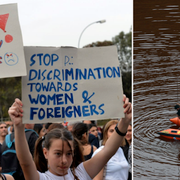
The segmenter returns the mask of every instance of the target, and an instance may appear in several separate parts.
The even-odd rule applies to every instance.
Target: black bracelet
[[[115,129],[116,133],[120,135],[121,136],[125,136],[127,132],[127,131],[124,133],[120,132],[116,124]]]

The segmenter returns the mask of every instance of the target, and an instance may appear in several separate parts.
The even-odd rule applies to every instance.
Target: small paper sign
[[[21,32],[19,22],[17,8],[17,4],[9,4],[7,5],[0,5],[0,78],[12,77],[17,76],[23,76],[27,75],[24,55],[24,51]]]

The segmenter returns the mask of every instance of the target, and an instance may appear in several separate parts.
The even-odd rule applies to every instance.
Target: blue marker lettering
[[[53,54],[51,55],[52,59],[51,65],[53,66],[54,62],[57,61],[58,61],[59,57],[57,54]]]
[[[38,54],[37,55],[39,58],[39,65],[42,65],[42,61],[41,57],[43,56],[43,53]]]
[[[98,76],[98,78],[101,79],[101,77],[100,70],[103,68],[99,67],[94,69],[95,71],[96,69]]]
[[[42,81],[46,79],[46,76],[43,74],[48,70],[44,70],[42,73],[43,78]]]
[[[73,86],[73,91],[75,91],[79,89],[76,87],[78,84],[79,83],[74,83]]]
[[[82,105],[82,109],[83,115],[84,117],[89,116],[90,116],[89,110],[87,105],[83,106]]]
[[[37,71],[33,69],[32,68],[29,72],[29,81],[36,79],[37,75]]]
[[[45,54],[43,60],[44,63],[47,67],[49,65],[51,61],[50,56],[49,54]],[[47,58],[47,62],[46,64],[46,60]]]
[[[111,67],[107,67],[106,72],[106,73],[108,77],[112,77],[113,74],[112,71]]]
[[[30,120],[33,120],[34,119],[34,115],[38,113],[37,112],[38,108],[35,108],[31,107],[30,110]]]
[[[38,80],[42,79],[41,78],[41,70],[39,68],[38,73]]]
[[[105,79],[106,77],[106,73],[105,68],[103,68],[103,73]]]
[[[94,104],[92,105],[90,105],[90,111],[92,116],[95,112],[96,115],[100,114],[96,111],[96,105]]]
[[[60,111],[60,107],[55,107],[54,110],[55,110],[54,115],[55,113],[55,118],[60,118],[61,116]]]
[[[47,105],[50,105],[50,101],[53,101],[53,105],[57,104],[56,103],[55,99],[56,101],[56,94],[53,94],[53,96],[48,95],[48,96],[47,100],[48,98]]]
[[[33,85],[35,85],[35,83],[29,83],[26,85],[30,85],[30,92],[34,91],[33,90]]]
[[[57,69],[55,69],[54,72],[54,78],[52,79],[56,79],[60,81],[62,80],[59,78],[60,74],[60,71]]]
[[[62,118],[66,117],[65,116],[65,107],[60,108],[63,110],[61,110],[62,112]]]
[[[55,116],[51,113],[53,113],[53,108],[47,108],[47,119],[51,117],[53,118]]]
[[[46,91],[46,93],[49,89],[50,82],[48,82],[47,85],[45,85],[42,83],[41,82],[42,90],[42,91]]]
[[[66,116],[70,118],[72,117],[72,115],[73,111],[69,111],[73,108],[71,106],[67,106],[69,107],[66,107]]]
[[[50,70],[47,75],[47,80],[51,80],[53,78],[49,76],[51,75],[50,74],[52,73],[52,70]]]
[[[60,90],[64,91],[62,87],[62,82],[57,82],[57,92],[61,91]]]
[[[74,79],[73,68],[69,69],[71,70],[66,69],[65,72],[65,76],[66,74],[65,79],[67,82],[68,80],[69,75],[72,80]]]
[[[43,95],[40,95],[39,102],[40,100],[41,105],[42,105],[46,104],[47,100],[45,95],[41,94]]]
[[[81,80],[83,76],[83,80],[84,78],[86,81],[87,77],[87,70],[88,69],[84,68],[84,73],[80,70],[82,69],[76,69],[76,80]]]
[[[100,115],[104,114],[106,112],[101,108],[105,105],[103,104],[102,103],[99,107],[99,110],[101,110]]]
[[[80,104],[79,106],[75,107],[77,106],[74,106],[74,116],[75,118],[77,113],[80,118],[81,116],[81,111]]]
[[[117,71],[115,67],[113,67],[113,77],[116,77],[116,74],[119,78],[120,76],[120,67],[117,67]]]
[[[31,94],[28,95],[28,96],[31,103],[32,104],[38,104],[39,94],[38,94],[36,99],[31,97]]]
[[[38,114],[38,118],[41,120],[45,118],[45,110],[42,108],[40,108]]]
[[[71,92],[69,97],[69,95],[65,93],[64,97],[65,95],[65,104],[67,104],[67,100],[71,101],[69,102],[73,104],[74,103],[73,94]]]
[[[62,69],[62,78],[64,82],[64,69]]]
[[[32,55],[30,59],[32,63],[31,62],[30,66],[34,65],[36,61],[33,59],[36,55],[35,53],[34,55]]]
[[[67,56],[65,56],[64,65],[65,67],[66,65],[70,60],[71,59]]]
[[[89,68],[88,77],[89,80],[91,76],[95,79],[96,79],[96,78],[91,68]]]
[[[65,103],[62,101],[63,94],[57,94],[56,97],[57,101],[57,105],[61,105]]]
[[[71,90],[71,84],[67,82],[66,84],[65,82],[65,91],[67,92]]]
[[[37,92],[40,92],[41,90],[41,84],[40,83],[36,83],[35,88]]]
[[[56,88],[54,84],[54,82],[51,82],[50,88],[49,91],[52,91],[53,88],[56,93]]]

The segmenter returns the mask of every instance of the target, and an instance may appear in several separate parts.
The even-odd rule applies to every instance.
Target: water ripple
[[[179,49],[180,45],[180,37],[178,23],[180,23],[180,11],[178,3],[174,4],[165,2],[157,4],[155,1],[149,1],[143,4],[143,14],[140,14],[142,9],[140,5],[143,1],[136,0],[134,5],[135,9],[134,38],[134,61],[133,65],[134,69],[133,73],[134,79],[133,87],[134,105],[133,109],[134,113],[133,128],[133,158],[134,180],[156,180],[163,179],[172,180],[177,179],[180,175],[180,141],[163,138],[156,132],[163,130],[173,128],[177,129],[178,127],[169,120],[177,116],[177,112],[174,107],[178,101],[180,104],[180,82],[179,78],[180,74],[180,68],[179,64],[180,60],[180,53]]]

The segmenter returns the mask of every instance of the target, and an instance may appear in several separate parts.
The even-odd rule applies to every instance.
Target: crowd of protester
[[[93,157],[97,154],[105,149],[107,140],[110,138],[114,131],[119,131],[114,129],[118,123],[118,119],[111,119],[102,127],[97,126],[96,121],[85,120],[81,122],[50,123],[42,124],[25,124],[25,136],[29,150],[31,154],[34,158],[35,166],[39,173],[38,177],[43,180],[47,179],[41,174],[48,170],[48,166],[52,163],[48,161],[48,165],[46,164],[49,155],[48,152],[44,152],[42,147],[46,147],[46,142],[44,142],[48,137],[53,136],[52,132],[57,134],[59,133],[62,135],[64,132],[63,138],[61,137],[64,142],[63,147],[67,146],[71,147],[69,140],[73,137],[74,140],[73,145],[74,150],[74,154],[70,151],[73,155],[73,162],[71,166],[74,179],[80,179],[77,177],[86,177],[86,179],[103,180],[109,179],[126,180],[131,180],[132,176],[132,170],[131,157],[132,153],[131,149],[132,133],[132,126],[131,124],[128,126],[126,135],[122,136],[122,140],[119,145],[119,147],[113,156],[108,158],[110,160],[106,163],[99,165],[95,174],[91,172],[88,167],[90,165],[95,165],[92,163],[97,162],[97,160],[91,163],[84,163],[85,171],[84,171],[83,167],[80,167],[81,162],[89,161]],[[16,135],[12,126],[5,123],[0,123],[0,156],[3,153],[2,146],[5,141],[6,135],[11,134],[11,140],[16,136],[24,136],[19,132],[23,129],[21,128],[22,122],[16,116],[15,112],[9,112],[12,120],[14,117],[13,123],[15,124],[15,128],[19,131]],[[15,167],[14,172],[10,175],[5,175],[9,173],[7,169],[7,165],[2,164],[0,157],[0,162],[2,178],[0,176],[0,179],[6,178],[8,180],[25,180],[28,173],[33,172],[22,165],[24,162],[17,163],[17,170]],[[28,153],[21,156],[17,158],[21,160],[29,157]],[[19,147],[17,151],[26,150],[24,147],[20,149]],[[56,132],[57,129],[61,129],[63,132]],[[82,175],[78,172],[82,171],[86,175]],[[50,144],[47,145],[49,149],[52,143],[52,139]],[[69,133],[69,139],[64,135]],[[77,167],[81,169],[77,172],[75,170]],[[17,137],[17,144],[21,143]],[[80,157],[80,151],[82,151],[83,156]],[[30,164],[30,165],[34,171],[34,165]],[[17,126],[16,122],[17,118],[19,121]],[[48,156],[44,158],[43,153]],[[31,131],[26,131],[27,129],[31,129]],[[19,100],[16,104],[21,103]],[[23,143],[23,138],[22,141],[22,146],[24,146]],[[8,132],[8,126],[10,127]],[[9,171],[13,171],[10,168]],[[55,177],[51,179],[57,179]],[[24,171],[26,175],[24,176]],[[128,111],[131,113],[131,110]],[[79,158],[77,161],[77,157]],[[106,159],[105,157],[102,159]],[[66,176],[66,174],[62,176]]]

